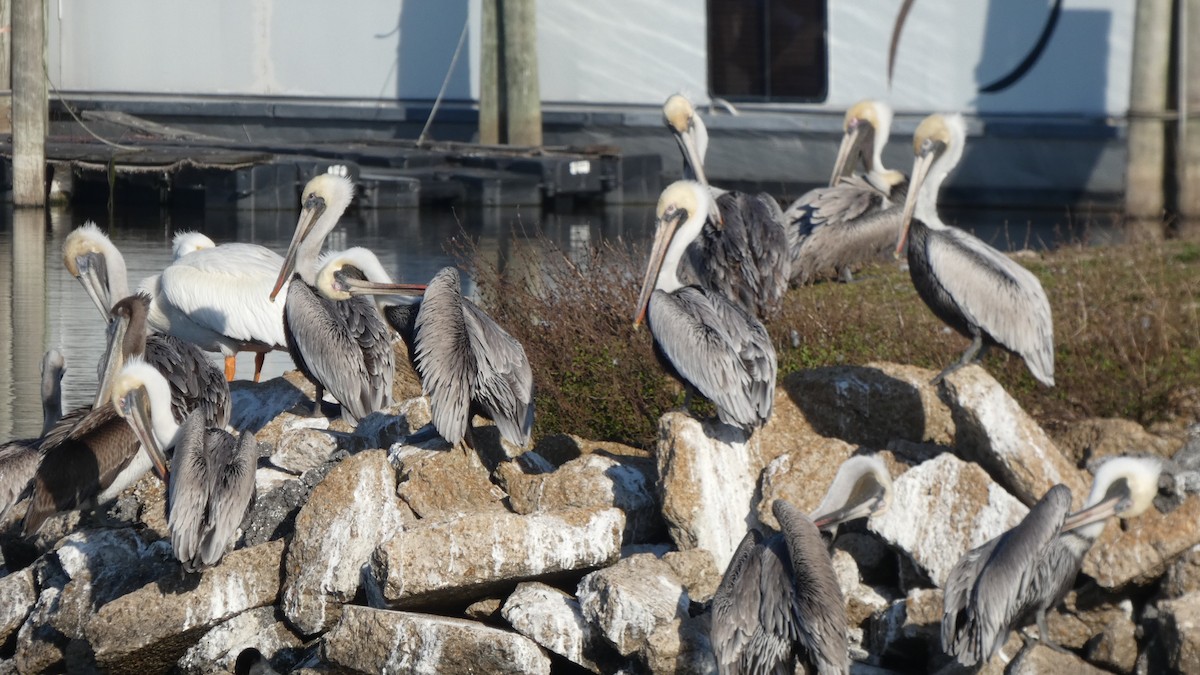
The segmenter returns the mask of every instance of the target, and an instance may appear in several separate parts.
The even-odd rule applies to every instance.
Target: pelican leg
[[[840,282],[845,283],[851,283],[853,280],[853,275],[849,265],[841,268],[839,272],[838,278]]]
[[[256,352],[255,359],[254,382],[260,382],[262,370],[266,354],[265,352]]]
[[[236,355],[225,356],[225,377],[227,382],[233,381],[236,373]]]
[[[315,387],[315,393],[311,417],[319,417],[323,416],[322,408],[322,404],[324,393],[324,387],[318,384]]]
[[[931,384],[936,385],[940,383],[948,376],[962,367],[970,364],[982,357],[986,350],[983,341],[982,335],[976,335],[970,345],[958,361],[945,369],[931,380]]]

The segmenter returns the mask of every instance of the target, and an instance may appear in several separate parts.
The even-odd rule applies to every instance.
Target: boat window
[[[711,96],[737,101],[824,101],[827,92],[828,68],[826,36],[827,20],[826,0],[707,0],[709,89]]]

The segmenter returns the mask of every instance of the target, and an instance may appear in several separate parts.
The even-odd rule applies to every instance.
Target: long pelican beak
[[[676,132],[675,137],[684,155],[686,162],[696,176],[696,180],[706,186],[708,186],[708,182],[703,165],[703,160],[700,156],[695,134],[694,129],[690,128],[682,132]]]
[[[283,285],[291,276],[294,271],[299,247],[325,211],[325,203],[323,199],[317,199],[304,206],[300,215],[297,225],[278,278],[269,298],[273,303]]]
[[[849,521],[872,516],[885,511],[888,505],[887,500],[887,491],[876,484],[876,489],[859,499],[853,499],[843,507],[825,514],[814,514],[811,519],[818,529],[828,529]]]
[[[86,292],[106,321],[112,322],[112,318],[109,313],[111,306],[111,299],[109,293],[107,266],[103,254],[94,251],[76,257],[75,261],[78,272],[77,277]]]
[[[119,413],[127,420],[152,462],[155,472],[165,483],[168,479],[169,474],[166,455],[153,432],[148,395],[144,386],[139,386],[129,391],[115,403]]]
[[[1090,507],[1081,510],[1067,516],[1062,527],[1062,531],[1069,531],[1119,515],[1130,508],[1132,501],[1126,492],[1110,497]]]
[[[927,176],[933,162],[938,155],[933,146],[922,148],[921,153],[916,156],[912,176],[902,212],[902,224],[899,239],[894,254],[897,259],[903,254],[917,201],[921,192],[921,187]]]
[[[869,129],[869,124],[857,120],[847,130],[841,142],[829,185],[834,187],[842,176],[850,174],[853,169],[851,161],[859,151],[860,145],[868,140],[870,134],[861,130],[865,124]]]
[[[427,286],[422,284],[394,284],[374,282],[337,275],[334,282],[341,286],[340,290],[356,296],[363,295],[404,295],[408,296],[421,295],[425,293]]]
[[[111,322],[109,326],[106,351],[101,366],[101,375],[93,405],[97,407],[110,400],[112,384],[124,365],[124,343],[130,320],[128,316],[121,316],[114,319],[110,317]]]
[[[680,221],[684,218],[684,213],[680,211],[672,211],[667,213],[659,220],[653,245],[651,255],[637,303],[633,327],[636,330],[645,318],[650,298],[652,294],[668,248]]]

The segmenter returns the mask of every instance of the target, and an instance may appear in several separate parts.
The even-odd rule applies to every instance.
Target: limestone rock
[[[1071,489],[1074,507],[1078,508],[1083,504],[1090,488],[1082,473],[1061,453],[1048,436],[990,374],[977,364],[952,372],[943,382],[943,393],[953,414],[957,432],[955,445],[963,458],[978,462],[1007,490],[1027,505],[1033,505],[1054,485],[1062,483]]]
[[[540,439],[533,450],[555,467],[561,466],[572,460],[588,454],[600,454],[612,457],[634,457],[646,459],[652,458],[652,453],[644,449],[613,442],[588,440],[571,434],[554,434]]]
[[[319,426],[302,426],[297,424],[282,431],[281,437],[270,457],[271,464],[294,474],[299,474],[322,465],[338,448],[338,439],[327,429],[329,421],[324,418],[303,418],[307,423],[320,422]]]
[[[502,615],[516,630],[546,649],[595,673],[603,673],[615,670],[614,655],[594,626],[587,622],[576,599],[561,590],[536,582],[521,583],[503,604]]]
[[[1160,593],[1164,598],[1173,599],[1200,590],[1200,546],[1194,546],[1173,562],[1167,570],[1160,587]]]
[[[38,592],[32,568],[26,568],[0,578],[0,645],[3,645],[25,620],[38,598]]]
[[[753,501],[758,474],[750,445],[762,441],[756,435],[747,442],[735,436],[736,432],[715,423],[702,423],[681,413],[666,413],[659,422],[658,463],[659,489],[663,512],[670,536],[680,550],[698,548],[710,551],[718,569],[724,569],[748,527],[754,525]]]
[[[564,509],[521,516],[504,512],[475,513],[434,522],[418,521],[379,544],[370,560],[372,581],[377,587],[370,590],[383,602],[395,607],[412,608],[430,604],[473,600],[520,582],[609,564],[618,558],[624,519],[622,512],[616,509]]]
[[[356,447],[364,449],[385,449],[402,440],[404,436],[429,423],[431,417],[427,399],[419,395],[405,399],[394,399],[400,402],[385,410],[372,413],[358,423],[354,431]]]
[[[501,617],[500,613],[504,598],[484,598],[469,605],[464,611],[464,616],[469,619],[484,622],[493,622],[498,621]]]
[[[668,563],[650,554],[639,554],[622,559],[614,565],[587,575],[579,583],[577,595],[584,616],[600,629],[605,638],[625,657],[642,649],[653,632],[659,627],[688,616],[689,598]]]
[[[362,568],[367,562],[377,543],[402,529],[405,517],[395,493],[395,474],[383,450],[373,450],[354,455],[337,464],[315,488],[296,518],[295,534],[288,546],[282,607],[291,624],[304,635],[311,635],[327,629],[335,619],[341,604],[352,600],[358,592]]]
[[[800,371],[784,378],[783,386],[819,434],[872,448],[885,448],[892,439],[952,445],[955,437],[955,427],[948,408],[939,399],[935,390],[929,383],[936,373],[916,367],[886,363],[872,363],[865,366],[836,366]]]
[[[857,563],[845,550],[835,549],[832,555],[833,568],[846,603],[846,614],[849,627],[859,626],[875,613],[882,611],[889,606],[889,599],[884,597],[875,589],[862,583]]]
[[[709,637],[710,630],[707,618],[695,617],[679,619],[657,626],[648,638],[640,656],[648,671],[652,673],[684,673],[701,675],[717,675],[717,665]]]
[[[1072,591],[1065,598],[1058,611],[1048,612],[1047,623],[1051,641],[1060,646],[1076,650],[1084,650],[1089,661],[1113,670],[1127,673],[1133,671],[1138,654],[1135,624],[1133,620],[1133,605],[1128,599],[1115,604],[1096,593],[1080,594]]]
[[[391,455],[397,470],[399,485],[396,491],[400,499],[421,519],[436,519],[486,511],[495,512],[506,511],[503,503],[504,493],[490,481],[488,469],[482,463],[477,452],[463,448],[453,448],[445,450],[425,450],[410,446],[406,446]]]
[[[239,431],[246,430],[254,432],[259,441],[275,444],[278,438],[278,431],[260,432],[271,422],[310,397],[315,393],[311,384],[297,371],[291,371],[283,377],[272,378],[260,383],[244,380],[230,382],[231,408],[230,426]]]
[[[952,455],[944,455],[914,467],[895,480],[892,504],[886,512],[871,519],[867,527],[895,548],[904,552],[940,587],[963,553],[997,536],[1018,523],[1028,512],[1027,508],[998,485],[977,465],[967,463]]]
[[[1176,599],[1160,601],[1157,605],[1158,613],[1157,623],[1159,648],[1163,651],[1152,656],[1162,660],[1156,669],[1160,672],[1193,673],[1200,672],[1200,593],[1195,592]]]
[[[284,546],[282,541],[274,541],[248,549],[236,550],[226,555],[218,565],[195,575],[166,577],[105,604],[86,624],[86,635],[98,663],[110,672],[159,672],[172,666],[195,640],[213,626],[245,611],[276,603],[280,590],[280,567]]]
[[[941,654],[940,635],[940,625],[943,607],[943,595],[940,589],[913,589],[906,597],[893,601],[886,610],[875,615],[871,622],[866,642],[872,654],[885,659],[895,667],[900,666],[905,670],[913,672],[930,672],[929,662]]]
[[[1167,459],[1180,447],[1179,441],[1162,437],[1147,431],[1137,422],[1118,418],[1090,418],[1069,423],[1054,439],[1058,448],[1076,467],[1110,456],[1150,454]]]
[[[725,570],[718,570],[710,553],[698,548],[685,551],[672,551],[664,552],[661,557],[671,568],[693,602],[708,602],[714,596]]]
[[[1068,652],[1056,650],[1046,645],[1036,643],[1028,649],[1020,651],[1010,663],[1005,672],[1009,675],[1043,675],[1047,673],[1070,673],[1074,675],[1103,675],[1107,672],[1093,666],[1074,654]]]
[[[269,660],[274,660],[274,667],[285,669],[297,663],[302,645],[299,639],[290,632],[277,615],[274,607],[266,606],[243,612],[213,627],[188,650],[176,665],[178,672],[191,675],[208,675],[212,673],[234,673],[237,659],[245,649],[255,648]]]
[[[626,522],[623,543],[661,541],[665,532],[654,484],[655,466],[653,460],[637,457],[627,457],[588,453],[567,462],[551,473],[525,473],[517,462],[504,462],[497,468],[497,475],[509,498],[509,503],[513,511],[523,514],[569,507],[618,508],[625,512]]]
[[[389,672],[437,675],[443,673],[477,673],[525,675],[549,674],[551,661],[534,642],[521,635],[469,621],[415,613],[346,606],[338,622],[323,639],[325,657],[332,664],[355,671],[369,673]]]
[[[846,551],[855,562],[864,583],[871,585],[893,585],[898,574],[896,555],[888,546],[875,535],[864,532],[839,532],[833,543],[834,550]]]
[[[1111,589],[1121,588],[1129,584],[1144,585],[1151,583],[1164,573],[1173,561],[1200,543],[1200,529],[1195,526],[1200,520],[1200,495],[1191,495],[1180,507],[1165,515],[1152,508],[1124,526],[1119,522],[1110,523],[1085,558],[1082,571],[1095,579],[1101,587]]]
[[[834,438],[820,438],[802,447],[793,449],[775,458],[763,471],[761,483],[761,497],[757,509],[757,516],[760,522],[777,530],[779,526],[772,512],[772,504],[777,499],[784,499],[805,513],[811,513],[821,502],[827,489],[841,465],[855,453],[855,446]]]

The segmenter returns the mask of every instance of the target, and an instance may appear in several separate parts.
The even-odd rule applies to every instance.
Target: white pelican
[[[767,421],[772,409],[777,368],[775,350],[761,322],[748,312],[719,293],[679,282],[677,271],[687,248],[699,235],[705,223],[712,218],[714,207],[708,188],[694,181],[679,181],[667,187],[660,197],[656,210],[658,223],[653,248],[638,301],[634,323],[635,328],[648,315],[649,326],[665,366],[687,384],[715,403],[719,419],[724,423],[751,432]]]
[[[324,390],[328,389],[341,404],[343,419],[356,422],[370,413],[391,406],[394,371],[394,357],[388,329],[371,300],[364,297],[334,302],[321,296],[316,289],[318,256],[323,242],[352,200],[355,188],[348,178],[323,173],[309,181],[302,194],[302,210],[294,235],[270,298],[274,300],[289,279],[284,316],[284,327],[289,351],[296,365],[315,386],[314,415],[319,414]]]
[[[961,158],[965,142],[965,123],[960,115],[930,115],[920,124],[914,136],[915,159],[911,185],[904,206],[897,256],[907,247],[907,260],[914,287],[936,316],[973,341],[957,363],[944,370],[934,379],[935,383],[958,368],[981,358],[991,344],[1000,346],[1022,357],[1033,376],[1048,387],[1054,384],[1053,328],[1050,304],[1038,279],[1027,269],[970,234],[941,222],[935,205],[940,184]]]
[[[712,220],[706,223],[699,236],[689,249],[688,262],[692,269],[688,279],[709,290],[718,292],[763,320],[773,317],[780,309],[791,273],[782,211],[775,199],[765,193],[754,195],[711,187],[715,207]],[[684,178],[697,180],[708,186],[703,166],[708,138],[706,127],[687,98],[677,94],[666,100],[663,108],[664,120],[679,144],[685,160]]]
[[[318,289],[327,297],[338,301],[357,295],[424,294],[418,303],[382,306],[384,316],[405,342],[414,366],[421,378],[423,393],[429,397],[433,424],[443,438],[454,445],[463,440],[473,448],[470,421],[475,413],[494,421],[503,437],[516,446],[528,445],[534,416],[534,388],[531,368],[522,345],[461,292],[458,270],[449,266],[439,271],[426,287],[392,283],[373,254],[365,249],[350,249],[327,259],[318,276]]]
[[[1155,497],[1161,465],[1157,459],[1112,458],[1098,469],[1085,508],[1070,515],[1071,493],[1062,483],[1051,488],[1018,525],[996,538],[964,554],[952,570],[946,583],[941,635],[943,649],[964,666],[982,666],[1002,647],[1011,632],[1036,619],[1042,642],[1049,643],[1045,613],[1059,603],[1073,585],[1086,553],[1103,531],[1108,517],[1130,518],[1147,511]]]
[[[180,425],[171,413],[171,394],[166,381],[154,367],[134,357],[118,374],[112,388],[112,406],[127,420],[162,475],[168,475],[168,520],[173,550],[188,573],[217,564],[235,537],[241,522],[253,502],[258,446],[252,433],[244,432],[237,441],[222,429],[208,428],[202,413],[193,410]],[[165,450],[176,448],[169,475]]]
[[[891,249],[901,225],[901,207],[909,180],[900,172],[883,168],[882,153],[889,137],[892,112],[890,107],[880,101],[864,100],[851,107],[845,115],[844,134],[829,186],[811,190],[792,203],[783,214],[791,260],[791,281],[803,285],[824,278],[836,277],[847,282],[851,280],[853,266],[879,257]],[[861,160],[866,170],[862,175],[852,173]]]

